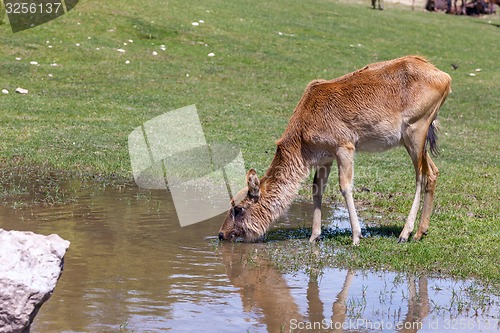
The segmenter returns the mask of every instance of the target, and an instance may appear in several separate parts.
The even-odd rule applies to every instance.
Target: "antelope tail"
[[[438,138],[437,133],[439,130],[439,125],[437,120],[434,120],[429,127],[427,134],[426,141],[426,145],[433,156],[435,156],[439,155],[438,142]]]

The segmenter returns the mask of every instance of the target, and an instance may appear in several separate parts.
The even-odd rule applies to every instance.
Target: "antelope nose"
[[[224,240],[224,235],[221,231],[218,235],[219,240]]]

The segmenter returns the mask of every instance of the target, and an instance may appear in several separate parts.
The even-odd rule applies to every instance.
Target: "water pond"
[[[305,273],[283,274],[255,253],[265,250],[266,244],[219,244],[214,238],[221,223],[221,217],[180,228],[169,193],[162,191],[142,191],[132,187],[109,187],[101,191],[81,189],[75,202],[56,207],[34,207],[19,209],[0,207],[0,227],[5,229],[28,230],[43,234],[55,233],[72,242],[65,259],[64,272],[51,299],[43,305],[32,326],[31,333],[93,332],[374,332],[499,332],[500,299],[486,292],[472,281],[458,281],[397,273],[331,269],[325,270],[319,279],[313,279]],[[304,216],[310,216],[311,204],[296,204],[276,226],[310,225],[304,222]],[[333,227],[345,227],[346,221],[343,211],[324,207]]]

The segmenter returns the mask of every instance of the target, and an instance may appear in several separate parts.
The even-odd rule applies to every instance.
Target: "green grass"
[[[385,11],[371,10],[368,4],[317,0],[305,1],[156,1],[86,0],[58,20],[12,35],[8,24],[0,24],[0,89],[9,89],[10,95],[0,95],[0,195],[19,197],[33,188],[25,185],[32,178],[48,179],[82,175],[131,179],[126,137],[135,128],[151,118],[187,105],[196,104],[209,142],[229,142],[241,147],[248,168],[253,167],[262,175],[273,157],[275,140],[280,136],[307,83],[312,79],[337,77],[372,62],[389,59],[408,54],[421,54],[453,77],[453,91],[440,113],[442,154],[434,160],[440,170],[435,207],[428,236],[422,242],[397,245],[395,236],[365,238],[357,249],[349,246],[349,235],[328,238],[323,249],[333,248],[346,265],[448,273],[460,277],[477,277],[484,281],[500,282],[500,258],[498,132],[500,70],[498,66],[500,20],[498,15],[485,18],[462,17],[410,10],[401,6],[387,6]],[[368,223],[377,215],[384,215],[378,223],[397,234],[410,207],[414,189],[413,169],[405,151],[400,149],[382,154],[358,155],[356,162],[356,200],[364,210],[359,213]],[[331,178],[327,199],[339,202],[336,178]],[[29,89],[28,95],[14,94],[17,87]],[[205,20],[198,26],[192,26],[191,21]],[[452,71],[451,63],[460,66]]]

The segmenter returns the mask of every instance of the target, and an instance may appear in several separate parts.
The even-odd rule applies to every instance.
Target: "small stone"
[[[125,53],[126,51],[123,49],[117,49],[117,51],[121,53]]]
[[[2,93],[5,94],[9,94],[9,91],[6,89],[2,89]]]
[[[16,93],[23,94],[28,94],[28,90],[20,87],[18,87],[15,91]]]
[[[30,64],[33,65],[38,65],[38,62],[36,61],[31,61]]]
[[[126,59],[125,64],[130,64],[130,62],[131,61],[127,60]]]
[[[216,54],[212,52],[208,54],[208,57],[214,57],[215,55]]]
[[[158,52],[157,51],[153,51],[152,54],[153,56],[157,56],[158,54]]]
[[[199,22],[192,22],[192,25],[195,26],[199,26]]]

